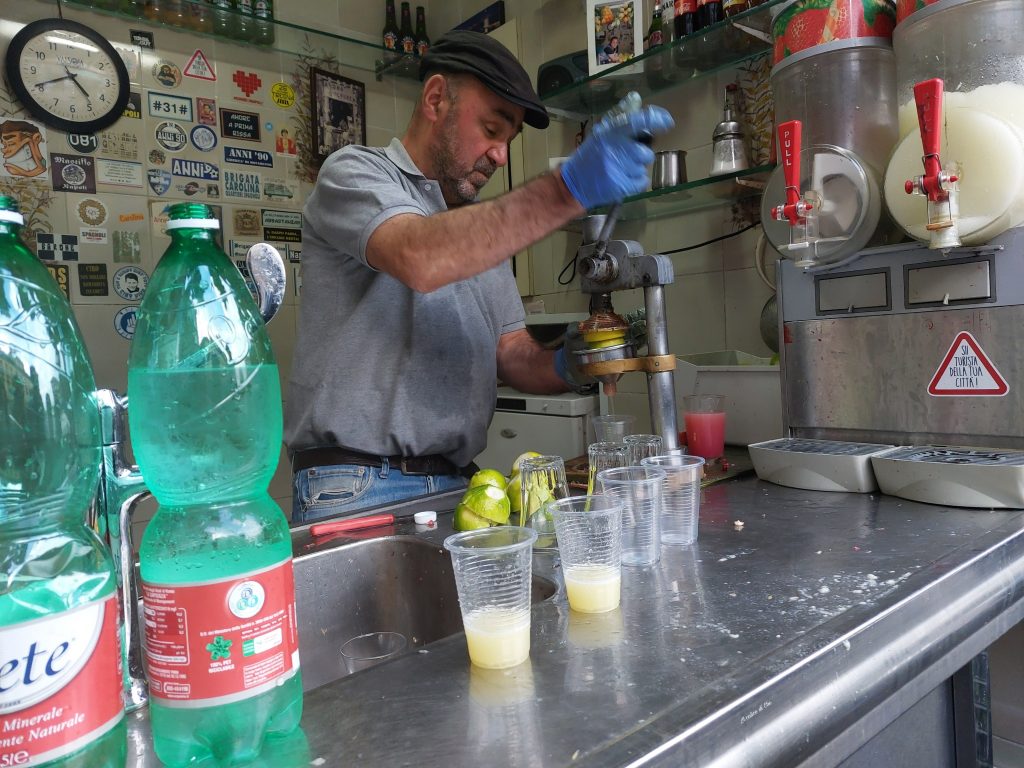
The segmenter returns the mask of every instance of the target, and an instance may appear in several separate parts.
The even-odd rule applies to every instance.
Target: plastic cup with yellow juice
[[[555,524],[569,605],[572,610],[584,613],[601,613],[611,611],[619,606],[621,591],[621,542],[622,504],[611,496],[589,495],[568,498],[549,502],[547,509]]]

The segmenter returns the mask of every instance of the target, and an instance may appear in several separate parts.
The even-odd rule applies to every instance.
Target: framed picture
[[[365,87],[362,83],[322,69],[310,68],[311,90],[313,152],[317,162],[323,162],[331,153],[349,144],[366,144]]]
[[[641,0],[587,0],[588,40],[588,70],[591,75],[619,65],[632,59],[643,52],[642,29],[642,4]]]

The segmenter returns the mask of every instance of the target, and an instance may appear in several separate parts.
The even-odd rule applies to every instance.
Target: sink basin
[[[399,632],[407,638],[407,652],[463,630],[455,583],[449,554],[439,545],[414,536],[390,536],[361,541],[298,558],[294,562],[297,612],[304,687],[308,692],[347,674],[339,649],[350,638],[366,633],[381,631]],[[536,603],[552,596],[557,591],[554,582],[534,575],[531,600]]]

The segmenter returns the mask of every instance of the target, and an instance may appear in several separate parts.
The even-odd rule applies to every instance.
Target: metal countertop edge
[[[689,765],[713,768],[756,765],[760,768],[837,765],[1024,617],[1024,533],[1019,515],[970,546],[979,549],[973,557],[936,579],[934,573],[956,556],[954,552],[907,580],[927,582],[863,622],[836,635],[835,620],[795,642],[821,644],[819,649],[766,681],[755,671],[729,680],[730,691],[749,691],[738,698],[723,698],[722,705],[704,717],[687,709],[686,703],[659,716],[599,752],[577,760],[576,765],[632,768]]]

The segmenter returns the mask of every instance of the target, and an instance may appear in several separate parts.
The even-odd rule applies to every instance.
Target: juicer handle
[[[949,190],[959,177],[943,172],[940,155],[943,96],[944,83],[942,79],[934,78],[916,84],[913,89],[916,104],[923,151],[924,175],[905,182],[906,194],[924,194],[933,202],[939,202],[947,199]]]
[[[779,150],[784,175],[786,198],[785,203],[772,209],[773,218],[779,221],[788,221],[792,227],[800,224],[813,207],[811,203],[802,199],[800,188],[800,159],[802,132],[802,121],[794,120],[783,123],[778,126]]]

